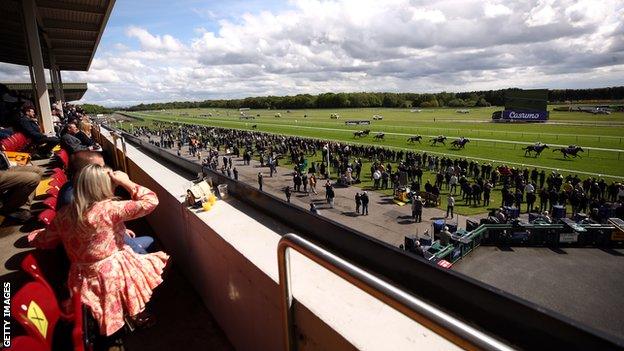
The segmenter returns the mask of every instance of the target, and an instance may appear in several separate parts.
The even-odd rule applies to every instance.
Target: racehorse
[[[463,138],[462,136],[462,138],[454,140],[451,144],[451,146],[457,149],[463,149],[468,142],[470,142],[471,141],[467,138]]]
[[[429,140],[432,146],[434,146],[438,143],[443,143],[441,144],[446,145],[445,142],[447,138],[448,137],[442,136],[438,136]]]
[[[566,148],[559,148],[553,149],[553,152],[558,151],[560,151],[564,157],[565,158],[567,159],[569,154],[570,155],[576,158],[577,157],[582,157],[577,153],[581,152],[585,152],[584,151],[580,146],[573,145],[571,145]]]
[[[418,135],[417,136],[413,136],[408,138],[407,141],[413,143],[417,141],[417,142],[421,143],[422,136]]]
[[[251,128],[253,129],[257,129],[257,124],[254,124],[254,126],[253,124]]]
[[[355,139],[356,136],[357,137],[362,137],[367,135],[369,134],[364,131],[357,131],[353,133]]]
[[[545,148],[549,148],[549,146],[545,144],[537,143],[539,144],[530,145],[524,148],[521,149],[526,151],[525,152],[525,157],[528,156],[526,155],[531,156],[531,152],[535,152],[535,156],[533,157],[538,157]]]
[[[385,136],[385,133],[378,133],[373,137],[377,140],[383,140]]]

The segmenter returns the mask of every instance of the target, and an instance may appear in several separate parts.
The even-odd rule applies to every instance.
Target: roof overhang
[[[81,99],[87,90],[87,83],[62,83],[62,87],[65,97],[66,101],[76,101]],[[32,93],[32,83],[3,83],[8,89],[22,92],[28,94]],[[54,90],[51,83],[47,83],[49,96],[54,96]],[[61,99],[56,97],[56,101]]]
[[[54,55],[56,66],[61,70],[88,71],[113,8],[115,0],[35,0],[37,19],[45,68],[50,68],[50,52]],[[10,63],[29,66],[28,50],[23,23],[22,6],[22,0],[6,0],[2,1],[4,9],[0,13],[0,62]]]

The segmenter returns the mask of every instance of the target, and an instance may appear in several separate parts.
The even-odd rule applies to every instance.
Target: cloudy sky
[[[117,0],[115,7],[89,72],[64,72],[64,82],[83,81],[89,82],[89,89],[82,101],[113,106],[124,106],[144,102],[209,99],[305,93],[364,91],[419,92],[460,91],[513,87],[578,88],[624,85],[624,0],[503,1],[339,0],[246,1],[240,0],[200,1],[184,0]],[[0,81],[29,81],[27,69],[19,66],[0,64]]]

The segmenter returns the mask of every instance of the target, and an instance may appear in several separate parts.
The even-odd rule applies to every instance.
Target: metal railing
[[[282,302],[282,314],[285,337],[284,341],[286,350],[296,350],[293,321],[293,301],[290,274],[290,261],[288,249],[293,249],[309,259],[335,274],[429,329],[464,349],[481,350],[512,350],[514,349],[438,309],[424,301],[392,285],[305,239],[292,233],[283,236],[278,245],[278,258],[279,280]]]

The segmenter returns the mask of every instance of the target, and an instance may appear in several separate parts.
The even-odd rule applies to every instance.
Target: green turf
[[[540,158],[525,158],[520,144],[504,143],[496,140],[523,142],[539,141],[557,144],[576,144],[584,146],[617,149],[624,149],[624,112],[610,115],[593,115],[577,112],[551,112],[551,124],[498,124],[489,122],[491,114],[496,108],[471,109],[470,114],[457,114],[454,109],[423,110],[419,112],[395,109],[294,110],[289,113],[285,111],[250,110],[245,113],[252,116],[261,115],[254,120],[240,120],[238,110],[196,109],[141,112],[129,113],[146,121],[133,121],[133,126],[150,125],[157,120],[189,123],[250,130],[253,124],[257,124],[260,131],[290,135],[295,135],[334,140],[449,154],[453,157],[476,157],[536,166],[571,170],[613,175],[619,181],[624,175],[624,157],[620,152],[591,150],[584,155],[582,159],[565,160],[547,149]],[[463,136],[488,140],[471,142],[465,150],[457,151],[444,146],[430,147],[425,139],[422,144],[410,144],[406,142],[407,136],[387,134],[383,142],[374,142],[372,136],[360,139],[354,139],[351,132],[365,128],[397,134],[409,134]],[[383,121],[374,121],[371,126],[344,126],[344,119],[371,119],[374,114],[385,116]],[[464,215],[479,214],[485,211],[484,207],[465,206],[457,197],[456,212]],[[361,186],[368,189],[373,185],[369,175],[370,163],[364,159]],[[500,187],[492,191],[491,200],[492,208],[501,204]],[[434,183],[435,174],[427,172],[423,175],[423,181]],[[441,208],[446,209],[447,190],[442,188],[441,197],[442,201]],[[336,111],[341,117],[337,120],[330,120],[329,115]],[[198,117],[211,112],[213,117]],[[321,161],[318,156],[308,161]],[[389,195],[392,190],[380,190]],[[281,118],[273,117],[277,113],[281,113]],[[124,128],[129,129],[129,123],[125,123]]]
[[[564,173],[585,172],[612,178],[624,177],[624,156],[620,150],[624,150],[624,113],[614,113],[610,115],[595,115],[579,112],[551,112],[551,122],[546,124],[528,124],[490,123],[490,117],[495,108],[470,109],[470,114],[460,114],[451,109],[422,110],[422,112],[411,112],[405,109],[355,109],[282,111],[256,110],[247,111],[247,115],[260,116],[253,120],[240,120],[238,110],[196,109],[136,112],[131,115],[147,119],[170,121],[244,129],[249,129],[256,123],[259,131],[345,141],[448,154],[453,157],[480,158],[479,162],[486,162],[485,159],[521,165],[544,167],[559,169]],[[586,149],[581,158],[567,160],[547,148],[540,158],[525,157],[520,143],[538,141],[551,144],[577,144],[585,147],[611,149],[607,150]],[[485,140],[472,140],[464,150],[454,150],[446,146],[429,146],[427,135],[444,134],[450,138],[462,136]],[[393,134],[386,134],[386,140],[379,142],[374,141],[372,135],[361,139],[355,139],[351,132],[366,128]],[[374,114],[382,115],[385,120],[372,122],[371,126],[344,126],[344,119],[371,119]],[[406,140],[408,135],[424,135],[422,144],[409,144]],[[328,117],[333,112],[340,113],[340,119],[334,120]],[[212,112],[212,117],[197,117]],[[281,118],[273,117],[277,113],[281,113]]]

